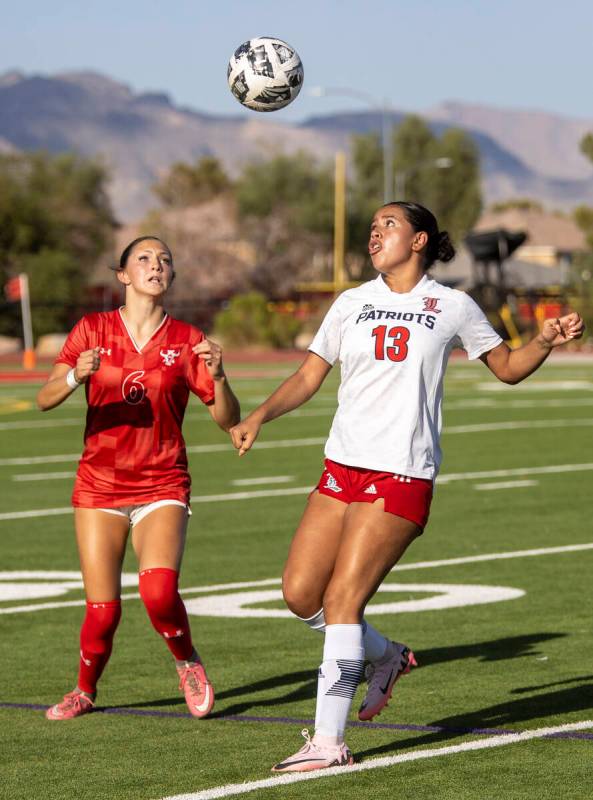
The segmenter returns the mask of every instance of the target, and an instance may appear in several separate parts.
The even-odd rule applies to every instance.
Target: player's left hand
[[[214,380],[222,379],[225,376],[222,359],[222,348],[214,342],[206,338],[196,345],[192,346],[192,352],[197,355],[201,359],[205,361],[207,369]]]
[[[559,318],[546,319],[543,324],[541,332],[541,336],[545,343],[550,347],[555,347],[582,336],[585,328],[583,321],[578,313],[573,312],[569,314]]]

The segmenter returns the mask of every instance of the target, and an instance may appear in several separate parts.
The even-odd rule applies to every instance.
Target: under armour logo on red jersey
[[[423,298],[424,304],[423,311],[429,311],[437,313],[441,313],[441,309],[437,308],[438,298],[425,297]]]
[[[99,353],[101,354],[99,355],[104,355],[111,356],[111,348],[108,348],[100,347]]]
[[[175,351],[170,349],[165,351],[161,350],[160,355],[163,359],[164,365],[169,366],[173,365],[176,358],[180,355],[180,351]]]

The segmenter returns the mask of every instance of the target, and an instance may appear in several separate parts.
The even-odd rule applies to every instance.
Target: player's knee
[[[287,606],[296,616],[303,618],[307,618],[318,612],[321,606],[320,598],[318,597],[316,592],[312,592],[310,586],[298,576],[292,576],[285,573],[282,582],[282,590],[284,599]]]
[[[139,576],[139,592],[142,600],[149,614],[160,616],[165,616],[176,607],[179,601],[178,584],[178,574],[175,570],[164,568],[142,570]]]

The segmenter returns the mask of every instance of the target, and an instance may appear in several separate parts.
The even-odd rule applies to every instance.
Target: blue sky
[[[129,84],[133,89],[167,91],[175,102],[201,111],[224,114],[254,114],[241,108],[226,87],[227,60],[237,45],[254,35],[275,35],[297,47],[305,66],[305,87],[291,108],[276,113],[278,120],[295,121],[314,114],[341,109],[362,109],[365,105],[351,98],[333,96],[317,99],[308,92],[312,86],[348,87],[386,100],[396,109],[421,111],[448,99],[507,107],[544,110],[593,119],[593,92],[590,87],[593,70],[593,2],[589,0],[496,0],[311,0],[227,0],[223,2],[131,0],[51,0],[19,0],[4,11],[0,36],[0,72],[15,68],[26,73],[53,73],[66,70],[94,69]]]

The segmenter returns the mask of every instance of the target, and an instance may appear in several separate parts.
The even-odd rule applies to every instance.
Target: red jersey
[[[190,389],[206,404],[214,400],[214,383],[203,361],[193,354],[191,348],[205,338],[201,330],[167,316],[140,350],[119,311],[92,314],[82,318],[70,333],[56,361],[74,367],[81,352],[100,347],[101,368],[84,384],[88,406],[84,438],[85,448],[78,468],[72,499],[73,505],[83,507],[114,507],[146,503],[164,499],[177,499],[185,503],[189,501],[191,480],[187,468],[187,458],[181,428]]]

